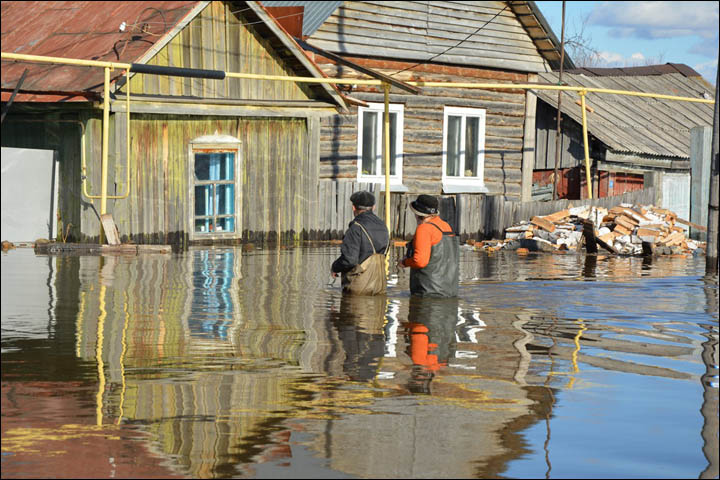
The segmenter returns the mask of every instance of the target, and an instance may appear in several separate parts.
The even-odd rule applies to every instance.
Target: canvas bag
[[[386,290],[386,276],[385,267],[387,250],[389,252],[389,244],[385,254],[377,253],[371,238],[366,230],[360,223],[356,222],[361,228],[370,242],[374,252],[366,259],[351,270],[343,275],[343,292],[355,295],[378,295],[385,294]]]

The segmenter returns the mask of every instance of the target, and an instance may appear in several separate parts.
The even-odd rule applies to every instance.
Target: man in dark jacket
[[[367,191],[360,191],[355,193],[350,197],[354,218],[349,224],[343,239],[340,257],[333,262],[330,272],[334,278],[339,274],[347,273],[374,253],[385,253],[389,243],[389,232],[384,222],[373,213],[375,206],[375,197]]]

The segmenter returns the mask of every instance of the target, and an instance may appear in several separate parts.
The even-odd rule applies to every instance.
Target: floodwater
[[[345,298],[327,273],[339,246],[244,251],[240,248],[195,249],[179,254],[142,254],[138,256],[40,256],[25,248],[2,254],[2,478],[222,478],[718,478],[718,276],[705,277],[705,257],[624,258],[605,256],[462,252],[459,299],[421,300],[408,296],[408,273],[392,268],[387,298]]]

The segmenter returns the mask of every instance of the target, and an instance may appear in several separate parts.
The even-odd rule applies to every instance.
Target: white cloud
[[[717,78],[718,59],[707,62],[701,63],[695,65],[694,64],[692,68],[702,75],[708,82],[714,85]]]
[[[698,35],[705,39],[718,39],[719,2],[713,1],[688,1],[684,2],[666,1],[645,1],[609,2],[602,2],[594,8],[590,15],[589,24],[610,27],[612,35],[627,37],[633,37],[651,39]]]
[[[599,67],[625,67],[646,65],[650,63],[656,63],[654,59],[649,59],[643,54],[639,52],[633,53],[628,57],[620,53],[614,52],[603,51],[598,54]],[[658,61],[657,63],[662,63]]]
[[[599,58],[602,63],[606,66],[618,66],[622,63],[624,59],[623,55],[618,53],[612,52],[607,52],[603,51],[599,53]]]

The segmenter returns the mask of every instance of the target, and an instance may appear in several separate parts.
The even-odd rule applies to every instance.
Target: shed
[[[316,217],[320,119],[346,107],[335,86],[234,78],[224,80],[130,73],[129,143],[126,98],[128,87],[125,72],[111,71],[108,212],[113,215],[123,242],[187,245],[192,242],[291,241],[312,236],[312,218]],[[129,2],[9,2],[2,2],[3,52],[217,71],[322,78],[322,72],[259,2],[189,1]],[[48,235],[65,241],[98,242],[101,226],[96,202],[101,186],[103,71],[99,68],[2,61],[2,98],[3,102],[2,147],[51,150],[55,154],[59,184],[56,214],[59,227]],[[35,189],[49,188],[44,185],[27,185],[28,198]],[[3,216],[13,207],[3,203]]]
[[[304,46],[328,76],[352,79],[369,79],[364,70],[376,78],[384,77],[404,82],[517,83],[535,82],[539,72],[548,72],[560,65],[559,42],[533,1],[430,1],[426,2],[386,1],[338,2],[334,9],[326,2],[265,2],[271,6],[303,5],[306,17],[313,18],[303,29]],[[420,94],[414,94],[393,86],[389,97],[391,116],[391,155],[390,178],[394,217],[392,222],[395,235],[404,236],[404,204],[414,196],[423,193],[439,195],[453,211],[458,195],[465,195],[467,208],[471,208],[471,198],[488,195],[510,200],[529,199],[534,145],[534,99],[522,89],[501,90],[460,88],[420,87]],[[384,96],[380,87],[355,85],[343,91],[357,102],[347,112],[323,119],[320,161],[320,181],[329,182],[328,190],[342,196],[360,188],[367,188],[379,193],[385,189],[381,126]],[[347,209],[345,198],[337,198],[337,204]],[[319,9],[328,18],[318,23]],[[565,68],[573,68],[572,61],[566,56]],[[342,57],[343,62],[334,61],[335,56]]]
[[[659,186],[664,207],[673,209],[684,218],[689,218],[692,129],[698,127],[713,128],[713,104],[607,94],[589,93],[586,97],[593,191],[602,197],[615,195],[652,185]],[[713,99],[713,88],[699,74],[685,64],[669,64],[640,67],[577,69],[563,73],[563,82],[571,86],[643,92],[701,99]],[[559,188],[560,198],[584,198],[586,194],[584,168],[581,112],[577,92],[564,92],[561,103],[563,119],[560,172],[562,176]],[[557,92],[538,90],[537,145],[535,160],[534,184],[538,187],[550,182],[555,163]],[[558,83],[558,72],[540,73],[541,82]]]

